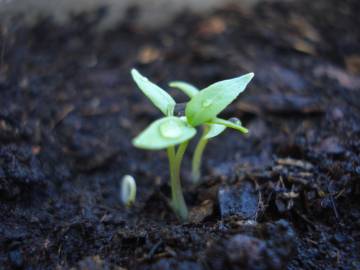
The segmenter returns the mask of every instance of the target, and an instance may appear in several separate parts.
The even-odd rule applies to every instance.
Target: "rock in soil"
[[[254,219],[257,213],[259,200],[259,195],[254,186],[251,182],[242,182],[239,187],[233,186],[229,187],[223,187],[219,189],[218,194],[218,199],[220,211],[222,218],[225,218],[234,215],[238,216],[243,219]]]

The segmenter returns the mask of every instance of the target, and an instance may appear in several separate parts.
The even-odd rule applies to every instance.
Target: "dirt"
[[[136,9],[129,10],[127,18],[112,30],[97,32],[96,27],[104,14],[104,10],[74,16],[71,22],[62,26],[54,24],[50,18],[41,19],[37,25],[28,27],[18,18],[1,27],[0,88],[0,269],[306,269],[360,269],[360,30],[360,1],[308,0],[289,3],[272,3],[259,5],[252,13],[230,6],[204,16],[183,13],[169,25],[150,31],[135,25]],[[189,181],[191,150],[186,154],[183,170],[186,200],[193,210],[190,223],[180,224],[167,206],[165,197],[169,195],[167,161],[165,152],[149,152],[136,149],[131,145],[131,139],[160,114],[136,88],[128,74],[133,66],[168,90],[167,82],[175,79],[189,81],[202,88],[213,82],[252,71],[257,75],[244,94],[221,115],[225,117],[238,116],[251,131],[248,137],[229,130],[211,142],[205,152],[203,183],[195,188]],[[119,182],[124,174],[134,175],[138,186],[137,203],[130,210],[121,205],[119,197]],[[181,103],[187,99],[178,92],[170,90]]]

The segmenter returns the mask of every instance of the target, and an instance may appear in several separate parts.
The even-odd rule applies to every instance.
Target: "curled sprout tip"
[[[136,183],[134,178],[130,175],[125,175],[122,179],[121,183],[121,187],[120,198],[122,202],[126,207],[130,207],[135,201],[136,197]]]

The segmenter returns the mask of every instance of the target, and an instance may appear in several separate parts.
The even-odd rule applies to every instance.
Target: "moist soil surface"
[[[104,9],[88,14],[74,15],[69,23],[59,26],[46,17],[30,28],[18,18],[1,26],[0,92],[0,269],[288,269],[360,269],[360,16],[360,1],[308,0],[289,3],[262,4],[249,13],[231,5],[204,16],[182,13],[172,22],[158,30],[149,30],[136,24],[137,8],[130,9],[126,19],[110,30],[97,31],[97,27],[106,13]],[[202,182],[196,186],[191,184],[189,172],[194,144],[190,145],[183,164],[182,175],[185,197],[191,211],[190,221],[181,225],[167,205],[169,195],[167,158],[165,151],[146,151],[134,148],[130,140],[161,114],[135,86],[128,71],[135,66],[153,81],[169,90],[180,103],[188,101],[183,94],[166,86],[170,80],[186,80],[201,88],[217,81],[253,71],[257,75],[246,91],[221,115],[226,118],[237,116],[250,131],[247,137],[230,129],[210,142],[204,156]],[[133,207],[127,208],[120,203],[120,181],[125,174],[134,175],[138,188],[137,201]]]

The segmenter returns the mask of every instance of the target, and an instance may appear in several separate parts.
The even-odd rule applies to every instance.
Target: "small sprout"
[[[235,96],[242,92],[253,77],[253,73],[249,73],[249,74],[236,78],[219,82],[211,85],[208,87],[200,91],[194,86],[185,82],[178,81],[169,83],[169,86],[179,89],[189,96],[191,100],[186,108],[187,117],[201,118],[210,113],[207,110],[211,110],[217,112],[222,107],[224,103],[228,103],[225,107],[232,101]],[[203,133],[195,149],[192,161],[192,177],[193,183],[198,183],[201,177],[201,166],[202,156],[209,139],[213,138],[221,134],[228,127],[233,128],[243,133],[247,133],[249,131],[241,125],[241,121],[235,117],[228,120],[219,119],[215,117],[209,121],[202,124],[203,128]],[[233,91],[233,93],[228,93],[227,96],[223,95],[220,99],[215,90],[221,91],[221,88],[224,88],[224,91]],[[191,106],[197,107],[193,104],[198,104],[199,109],[194,113],[198,116],[191,116]],[[213,112],[211,114],[213,117]]]
[[[240,120],[233,118],[226,120],[217,117],[219,113],[227,107],[244,90],[255,74],[251,73],[236,78],[222,81],[215,83],[201,90],[190,84],[184,82],[178,81],[171,82],[169,85],[182,91],[191,99],[185,106],[185,116],[174,116],[175,109],[183,108],[183,104],[176,104],[175,100],[161,88],[150,81],[136,70],[132,69],[131,73],[134,80],[140,89],[165,116],[155,121],[151,124],[133,140],[133,145],[139,148],[150,150],[157,150],[166,149],[168,154],[170,173],[170,181],[172,198],[170,204],[177,216],[183,221],[188,220],[188,210],[182,192],[180,177],[180,169],[183,157],[190,139],[196,135],[196,127],[201,125],[203,128],[203,133],[195,149],[192,164],[192,177],[194,182],[198,182],[201,176],[200,171],[202,156],[209,139],[213,138],[221,134],[227,127],[235,129],[245,134],[249,131],[242,126]]]
[[[197,126],[205,123],[210,121],[214,118],[230,104],[240,93],[244,91],[248,83],[250,82],[254,75],[253,73],[250,73],[239,77],[218,82],[213,84],[202,90],[197,94],[192,97],[186,107],[185,111],[188,122],[193,126]]]
[[[170,180],[172,197],[170,204],[176,214],[182,221],[186,221],[188,217],[188,210],[182,192],[180,177],[180,169],[183,157],[189,141],[196,133],[196,129],[188,124],[186,117],[179,117],[173,116],[176,103],[164,90],[152,83],[140,74],[137,70],[133,69],[131,73],[138,86],[142,91],[153,103],[157,107],[167,116],[155,121],[135,138],[133,141],[133,145],[139,148],[150,150],[156,150],[167,149],[170,171]],[[180,145],[177,149],[174,146]]]
[[[126,207],[130,207],[135,202],[136,198],[136,183],[134,178],[130,175],[126,175],[122,178],[121,185],[121,192],[120,197],[122,202]]]

